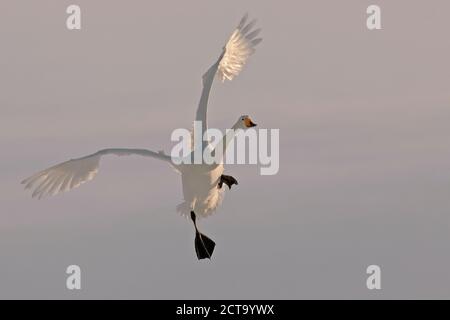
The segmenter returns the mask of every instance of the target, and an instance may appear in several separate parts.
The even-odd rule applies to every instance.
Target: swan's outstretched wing
[[[255,52],[255,46],[263,40],[257,37],[261,30],[261,29],[252,30],[257,20],[248,21],[248,15],[246,14],[241,20],[239,24],[232,34],[223,48],[222,53],[217,61],[208,70],[203,76],[203,89],[196,115],[196,121],[202,121],[202,132],[205,132],[207,128],[207,108],[209,93],[216,73],[218,77],[223,83],[226,79],[231,81],[236,76],[240,73],[249,56]]]
[[[255,46],[261,42],[263,38],[256,38],[262,29],[257,29],[253,30],[254,25],[256,24],[256,20],[253,20],[247,23],[248,15],[246,14],[241,20],[238,26],[234,31],[226,44],[224,48],[224,53],[218,67],[218,77],[224,82],[226,79],[231,81],[236,76],[240,73],[249,56],[255,52]]]
[[[101,156],[111,154],[120,156],[127,155],[138,155],[151,157],[171,162],[171,158],[163,153],[159,153],[143,149],[103,149],[93,154],[61,163],[37,173],[21,182],[25,185],[25,189],[33,189],[32,197],[36,197],[40,198],[47,195],[54,195],[60,192],[67,191],[80,186],[81,184],[94,178],[98,171],[99,163]]]

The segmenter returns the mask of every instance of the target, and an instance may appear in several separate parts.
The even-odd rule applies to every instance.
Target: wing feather
[[[255,52],[255,46],[261,42],[261,38],[256,38],[262,29],[251,30],[256,23],[256,19],[247,24],[248,14],[245,14],[223,48],[222,52],[216,61],[202,76],[202,82],[203,86],[201,96],[196,113],[195,120],[200,121],[202,125],[200,135],[202,136],[206,132],[208,127],[207,122],[207,110],[210,91],[214,80],[216,76],[223,82],[226,80],[231,80],[240,73],[249,56]],[[202,144],[202,151],[206,148],[208,144],[204,141]]]
[[[55,194],[73,189],[88,181],[93,180],[98,172],[100,159],[104,155],[112,154],[117,155],[134,155],[148,156],[171,162],[170,157],[161,152],[155,152],[143,149],[104,149],[90,155],[80,158],[74,159],[61,163],[39,172],[22,181],[22,184],[25,184],[25,189],[33,189],[32,196],[40,199],[45,196]]]
[[[247,13],[241,20],[239,24],[230,37],[224,48],[224,53],[222,58],[219,63],[217,75],[223,82],[226,80],[231,80],[240,73],[248,58],[251,55],[255,52],[255,46],[263,40],[260,38],[254,39],[261,31],[261,29],[252,30],[256,23],[256,20],[253,20],[247,24],[248,17]]]

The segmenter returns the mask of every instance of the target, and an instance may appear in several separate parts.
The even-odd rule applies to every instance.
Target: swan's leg
[[[215,246],[215,242],[203,234],[199,232],[196,223],[196,216],[194,212],[195,211],[191,211],[191,218],[194,224],[195,229],[196,233],[195,240],[194,245],[195,243],[195,249],[198,259],[204,259],[206,258],[211,259]]]
[[[238,182],[234,177],[226,175],[221,175],[218,185],[218,188],[221,189],[224,182],[231,190],[232,185],[234,184],[238,185]]]

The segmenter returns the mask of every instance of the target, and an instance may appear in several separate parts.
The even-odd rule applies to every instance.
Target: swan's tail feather
[[[183,216],[185,217],[189,217],[189,213],[191,210],[191,208],[188,202],[184,201],[183,202],[177,205],[176,210],[179,213]]]

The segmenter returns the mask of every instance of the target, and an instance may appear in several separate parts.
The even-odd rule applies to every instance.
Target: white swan
[[[101,157],[105,155],[138,155],[156,158],[168,162],[181,173],[184,200],[176,209],[183,214],[190,215],[196,229],[195,247],[198,259],[211,258],[215,243],[204,235],[198,232],[196,224],[196,216],[201,217],[207,216],[214,212],[222,199],[223,191],[222,184],[224,183],[230,187],[238,182],[233,177],[223,175],[224,168],[222,164],[175,164],[171,157],[161,152],[156,152],[144,149],[124,149],[112,148],[101,150],[93,154],[61,163],[37,173],[22,181],[26,189],[33,189],[32,197],[42,198],[47,195],[52,195],[78,187],[83,183],[93,179],[97,174]],[[250,55],[254,53],[255,47],[262,39],[257,37],[261,29],[252,30],[256,20],[247,23],[247,13],[241,20],[224,47],[218,60],[208,70],[203,76],[203,88],[195,119],[202,122],[202,137],[207,128],[207,107],[210,90],[216,74],[221,81],[231,80],[238,75]],[[248,116],[241,116],[231,129],[246,129],[255,125]],[[227,144],[231,141],[234,130],[226,135],[225,150]],[[193,145],[193,149],[198,148],[204,149],[210,146],[205,142],[200,146]]]

